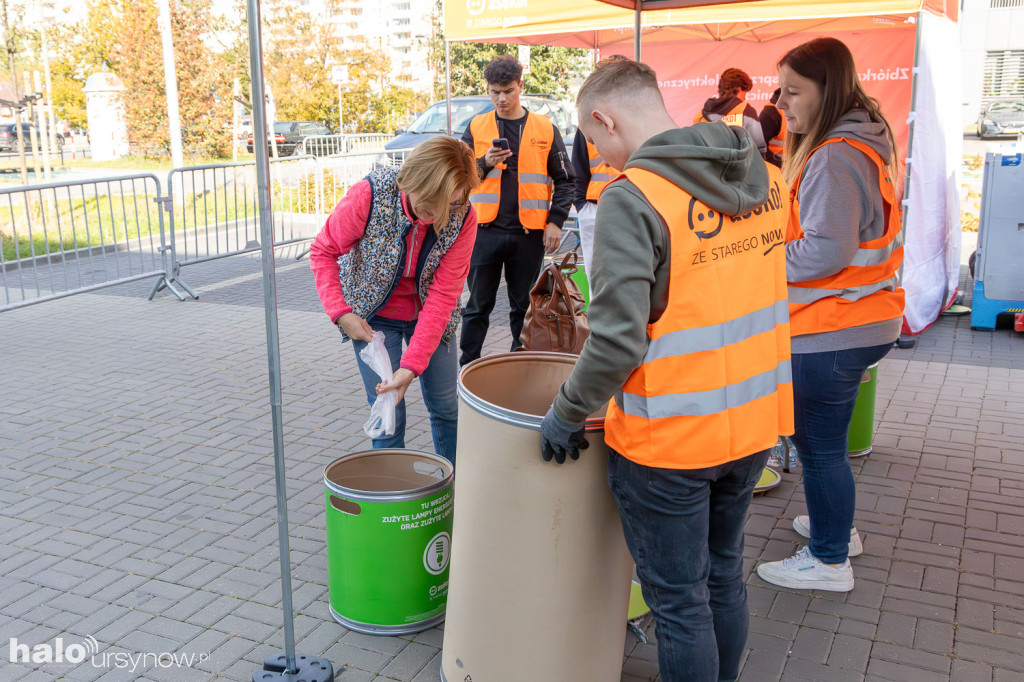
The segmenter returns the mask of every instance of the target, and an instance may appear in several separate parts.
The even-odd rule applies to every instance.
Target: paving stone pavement
[[[283,642],[262,290],[258,256],[241,256],[182,269],[182,276],[202,297],[181,303],[165,292],[147,302],[151,282],[140,282],[0,314],[0,464],[0,640],[34,645],[96,638],[101,652],[81,664],[12,662],[0,643],[0,680],[249,680],[266,656],[282,651]],[[766,680],[1024,680],[1024,336],[1008,331],[973,332],[967,318],[942,317],[912,349],[894,351],[881,363],[874,453],[853,461],[859,489],[856,522],[865,540],[865,553],[853,561],[858,584],[851,593],[801,592],[771,587],[753,573],[755,562],[786,557],[800,544],[790,520],[805,509],[798,470],[752,504],[745,551],[752,626],[740,680]],[[437,681],[443,626],[406,637],[372,637],[348,631],[329,618],[321,470],[339,455],[368,446],[360,428],[367,412],[353,357],[320,311],[307,261],[294,261],[295,247],[280,250],[277,272],[291,547],[297,651],[329,658],[343,681]],[[627,635],[622,681],[657,680],[657,648]],[[430,449],[429,424],[415,385],[410,391],[408,446]],[[116,665],[141,652],[195,655],[191,665]],[[506,303],[495,310],[488,352],[507,349]]]

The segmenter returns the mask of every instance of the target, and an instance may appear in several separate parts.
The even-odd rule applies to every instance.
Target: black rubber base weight
[[[253,682],[333,682],[334,672],[331,663],[325,659],[301,654],[295,654],[296,666],[297,670],[293,673],[286,673],[287,661],[286,655],[282,653],[266,658],[264,662],[264,669],[253,673]]]

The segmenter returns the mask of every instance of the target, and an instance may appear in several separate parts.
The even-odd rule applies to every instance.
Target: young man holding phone
[[[519,103],[523,88],[521,65],[513,55],[505,54],[497,57],[486,66],[484,75],[495,110],[475,116],[461,138],[475,151],[482,184],[470,196],[480,222],[468,277],[470,297],[465,309],[460,344],[462,365],[480,358],[503,269],[511,308],[509,316],[513,350],[520,346],[519,338],[529,301],[529,293],[540,272],[545,252],[554,254],[561,240],[561,227],[569,212],[573,191],[571,167],[558,129],[546,116],[530,113]]]

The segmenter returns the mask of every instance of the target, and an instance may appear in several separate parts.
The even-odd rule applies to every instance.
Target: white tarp
[[[910,201],[906,216],[903,279],[902,285],[906,291],[905,332],[919,333],[936,320],[941,311],[951,303],[959,282],[961,255],[960,194],[959,190],[963,149],[961,119],[962,107],[959,38],[957,23],[923,12],[918,15],[922,23],[918,28],[919,47],[912,149],[909,161],[910,180],[908,197]]]

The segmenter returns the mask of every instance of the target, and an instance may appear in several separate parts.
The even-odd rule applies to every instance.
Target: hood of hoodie
[[[889,163],[893,153],[892,146],[886,133],[886,127],[884,123],[871,120],[867,111],[856,107],[843,115],[828,134],[827,138],[844,137],[856,140],[869,146],[877,152],[885,163]]]
[[[728,114],[738,105],[745,102],[737,97],[733,96],[717,98],[719,97],[710,98],[706,101],[702,109],[702,113],[706,118],[711,114],[717,114],[720,116],[724,116]]]
[[[641,168],[657,174],[672,182],[706,205],[728,215],[740,215],[764,203],[768,197],[768,173],[765,163],[749,135],[743,129],[718,123],[699,123],[688,127],[668,130],[649,139],[630,156],[625,168]]]

